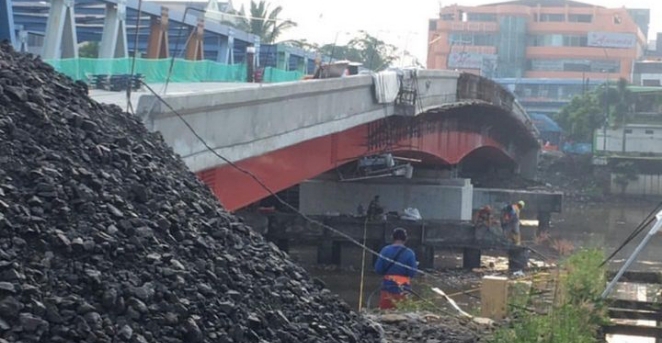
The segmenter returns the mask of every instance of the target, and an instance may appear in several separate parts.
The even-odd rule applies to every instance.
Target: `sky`
[[[343,44],[353,37],[359,30],[363,30],[399,48],[400,51],[406,50],[425,65],[427,50],[427,36],[428,20],[436,18],[441,5],[446,6],[454,4],[471,6],[499,2],[501,1],[469,0],[442,1],[434,0],[402,0],[398,1],[372,0],[337,0],[331,1],[307,0],[267,0],[274,6],[283,6],[282,19],[292,19],[298,26],[287,31],[280,39],[306,39],[311,42],[322,44],[332,43]],[[656,32],[662,32],[662,20],[654,20],[662,17],[662,1],[658,0],[578,0],[584,2],[610,7],[647,8],[651,8],[651,20],[649,34],[649,39],[654,39]],[[238,9],[243,3],[249,9],[251,0],[233,0],[234,7]]]

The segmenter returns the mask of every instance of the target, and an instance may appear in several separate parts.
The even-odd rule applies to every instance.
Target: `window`
[[[484,46],[494,46],[496,39],[495,35],[491,34],[483,33],[451,33],[448,37],[449,44],[454,45],[461,45]]]
[[[529,46],[567,46],[584,47],[588,46],[588,41],[587,36],[573,35],[551,34],[546,35],[533,35],[529,37]]]
[[[642,85],[645,86],[650,86],[657,87],[661,86],[661,80],[659,79],[645,79],[643,80],[642,81]]]
[[[429,21],[429,31],[436,31],[437,29],[437,20],[435,19],[433,19]]]
[[[632,134],[632,129],[625,129],[625,134]]]
[[[616,60],[601,60],[579,59],[532,59],[527,65],[528,70],[535,71],[560,71],[583,72],[620,72],[620,62]]]
[[[497,17],[496,14],[492,13],[468,13],[467,17],[468,21],[474,21],[489,22],[493,22],[497,21]]]
[[[544,14],[540,14],[539,21],[542,22],[564,22],[565,20],[565,15],[563,14],[552,14],[542,13]]]
[[[652,130],[645,130],[645,134],[649,134],[650,135],[654,134],[654,131]]]
[[[448,14],[443,14],[441,15],[441,19],[444,21],[453,21],[455,16],[454,15],[453,13],[446,13]]]
[[[592,21],[592,15],[586,14],[569,14],[568,17],[568,21],[571,22],[591,23]]]

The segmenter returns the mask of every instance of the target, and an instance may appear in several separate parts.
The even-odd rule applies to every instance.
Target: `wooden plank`
[[[632,325],[618,324],[614,324],[616,325],[603,326],[603,332],[606,334],[613,334],[633,336],[662,338],[662,327],[642,326]]]
[[[610,318],[615,319],[620,319],[643,320],[656,320],[654,321],[662,320],[662,312],[638,311],[633,310],[613,309],[609,309],[608,313]]]
[[[641,283],[654,284],[662,284],[662,272],[636,271],[626,271],[623,275],[619,280],[619,282]],[[613,279],[617,272],[615,271],[607,271],[606,275],[609,280]]]
[[[482,278],[481,293],[481,316],[495,320],[499,320],[504,319],[507,313],[508,293],[508,277],[492,276],[486,276]]]
[[[609,309],[624,309],[655,312],[660,312],[662,309],[662,304],[658,303],[654,303],[642,301],[628,300],[614,299],[610,299],[609,304]]]

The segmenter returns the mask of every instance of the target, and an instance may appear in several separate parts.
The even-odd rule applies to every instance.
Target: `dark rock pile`
[[[391,343],[469,343],[489,341],[495,327],[491,324],[480,324],[470,319],[436,315],[428,313],[391,313],[393,314],[369,315],[372,319],[381,324],[385,332],[386,342]]]
[[[0,342],[157,342],[161,343],[228,342],[378,342],[378,330],[335,296],[313,284],[303,269],[292,263],[287,256],[222,209],[212,194],[186,167],[158,135],[147,132],[140,122],[115,107],[102,106],[88,98],[86,87],[54,72],[53,68],[30,55],[15,54],[6,44],[0,48]]]

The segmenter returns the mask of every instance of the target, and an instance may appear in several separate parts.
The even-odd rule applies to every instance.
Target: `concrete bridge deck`
[[[382,151],[384,147],[379,135],[389,138],[388,144],[396,144],[404,153],[408,150],[434,157],[438,163],[454,164],[474,150],[488,147],[514,161],[521,173],[532,175],[536,171],[538,149],[537,132],[526,112],[516,103],[512,94],[490,80],[473,75],[447,71],[420,70],[401,74],[397,99],[379,102],[376,93],[376,81],[369,74],[333,79],[303,81],[197,93],[167,94],[164,98],[216,152],[255,174],[272,190],[279,191],[360,157]],[[140,96],[136,111],[150,130],[160,132],[165,140],[212,189],[228,209],[235,210],[265,197],[268,193],[247,176],[228,166],[207,148],[182,122],[180,118],[151,94]],[[388,127],[390,118],[410,118],[409,122],[394,122],[397,127]]]

